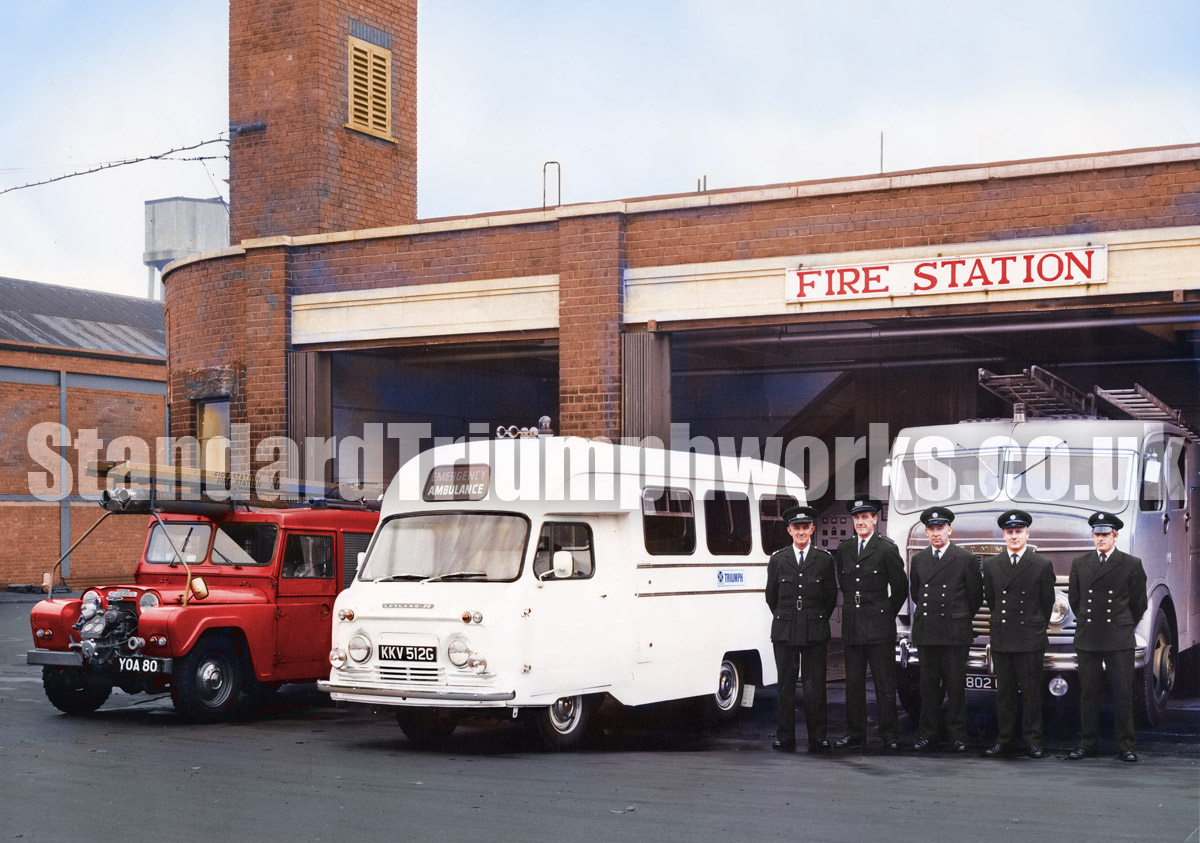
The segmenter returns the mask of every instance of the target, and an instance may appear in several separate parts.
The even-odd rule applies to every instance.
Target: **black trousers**
[[[866,688],[866,668],[870,664],[875,694],[880,736],[885,743],[899,740],[899,731],[896,695],[896,677],[895,648],[892,642],[863,645],[844,643],[844,654],[846,673],[846,705],[847,735],[856,740],[865,739],[867,719]]]
[[[827,642],[805,645],[790,645],[777,642],[773,644],[778,676],[776,740],[795,743],[795,698],[798,675],[803,660],[803,698],[807,739],[810,744],[827,738],[827,711],[826,688]]]
[[[1114,734],[1118,752],[1134,749],[1135,735],[1133,706],[1134,668],[1134,650],[1129,649],[1116,651],[1077,651],[1078,673],[1081,687],[1080,700],[1081,746],[1088,751],[1096,751],[1099,739],[1099,725],[1105,679],[1111,692],[1114,716]]]
[[[949,741],[967,741],[965,679],[969,645],[919,645],[919,688],[921,703],[918,737],[937,743],[939,731],[939,718],[944,698],[948,700],[946,714],[946,732]]]
[[[998,685],[996,704],[998,727],[996,742],[1006,746],[1012,744],[1016,735],[1018,709],[1021,713],[1021,730],[1026,746],[1041,746],[1044,739],[1042,709],[1042,679],[1044,650],[1024,652],[991,652]]]

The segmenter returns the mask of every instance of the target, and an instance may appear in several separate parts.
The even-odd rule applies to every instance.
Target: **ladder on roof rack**
[[[1131,389],[1104,390],[1098,386],[1094,387],[1095,394],[1135,420],[1160,421],[1175,425],[1185,431],[1189,440],[1200,441],[1200,435],[1185,422],[1180,411],[1172,409],[1138,383]]]
[[[1034,416],[1066,415],[1091,417],[1096,415],[1095,396],[1077,389],[1065,381],[1038,366],[1033,366],[1019,374],[1009,375],[998,375],[982,368],[978,370],[978,384],[999,398],[1013,404],[1024,404],[1027,414]]]

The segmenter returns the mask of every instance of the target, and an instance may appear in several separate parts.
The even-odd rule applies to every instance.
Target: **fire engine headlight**
[[[460,636],[452,639],[447,646],[447,657],[452,665],[461,668],[466,666],[472,654],[472,650],[468,641],[464,638]]]
[[[368,637],[362,634],[356,634],[349,640],[347,648],[348,654],[351,659],[358,663],[363,663],[368,659],[371,653],[371,643]]]
[[[143,610],[158,607],[161,602],[159,596],[153,592],[144,592],[139,599],[139,607]]]
[[[1061,624],[1066,618],[1068,611],[1068,604],[1066,600],[1059,591],[1055,591],[1055,600],[1049,618],[1049,623],[1053,625]]]
[[[332,666],[339,669],[345,665],[347,658],[346,652],[338,647],[334,647],[329,654],[329,660]]]

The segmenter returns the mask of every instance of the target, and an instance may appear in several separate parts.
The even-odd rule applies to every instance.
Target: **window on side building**
[[[227,472],[229,468],[230,410],[230,402],[228,398],[221,398],[197,403],[197,437],[200,447],[200,467],[207,471]]]

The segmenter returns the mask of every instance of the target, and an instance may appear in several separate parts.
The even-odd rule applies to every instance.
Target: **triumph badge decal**
[[[719,588],[740,587],[744,585],[744,572],[740,570],[727,570],[719,569],[717,572],[717,584]]]

